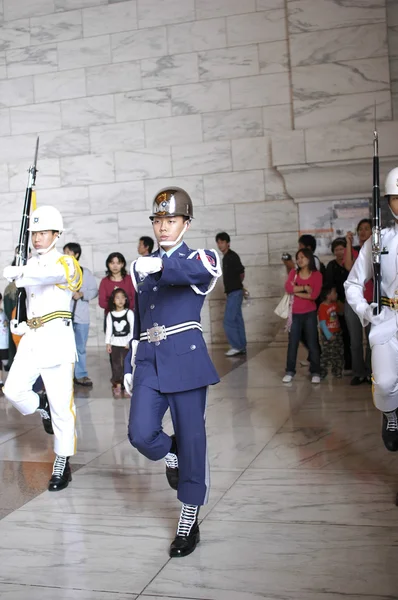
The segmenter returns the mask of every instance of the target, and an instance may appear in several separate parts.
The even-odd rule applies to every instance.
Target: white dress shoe
[[[282,382],[285,383],[289,383],[293,380],[293,376],[289,374],[287,374],[283,377]]]
[[[321,379],[319,375],[313,375],[311,381],[312,384],[319,384],[321,381]]]

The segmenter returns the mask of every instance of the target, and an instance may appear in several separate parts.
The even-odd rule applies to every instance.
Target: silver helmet
[[[152,211],[150,218],[152,220],[157,217],[161,217],[182,216],[191,219],[193,218],[193,206],[191,198],[186,191],[181,188],[175,187],[168,187],[159,191],[153,200]]]

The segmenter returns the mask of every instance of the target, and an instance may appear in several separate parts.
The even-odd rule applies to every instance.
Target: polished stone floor
[[[165,479],[163,463],[150,463],[133,449],[125,437],[130,400],[113,400],[110,394],[109,366],[104,352],[91,351],[88,364],[95,386],[92,391],[77,390],[79,451],[73,460],[73,483],[63,492],[50,494],[45,490],[53,458],[50,436],[45,435],[38,416],[21,417],[4,399],[0,399],[0,600],[191,600],[398,600],[398,509],[394,503],[398,485],[398,456],[385,451],[380,438],[380,417],[372,404],[370,386],[350,387],[348,378],[311,386],[303,367],[292,385],[281,384],[286,348],[253,346],[245,358],[225,359],[220,350],[214,350],[214,357],[223,379],[210,390],[207,418],[212,476],[210,503],[201,512],[202,540],[195,553],[184,559],[170,560],[167,553],[179,513],[179,504]],[[170,420],[166,417],[165,428],[170,432]]]

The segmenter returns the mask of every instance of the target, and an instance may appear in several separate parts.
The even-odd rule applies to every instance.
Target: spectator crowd
[[[371,352],[369,344],[369,326],[364,329],[359,318],[346,301],[344,284],[356,260],[363,245],[372,233],[372,225],[370,219],[363,219],[359,222],[356,230],[358,245],[353,245],[354,235],[351,231],[344,237],[334,239],[331,247],[334,258],[325,267],[316,254],[316,239],[307,233],[299,238],[295,261],[288,253],[282,256],[288,275],[285,285],[285,291],[289,296],[289,308],[287,321],[288,345],[284,383],[291,383],[296,373],[297,353],[301,342],[308,352],[308,360],[300,362],[303,367],[308,365],[312,383],[318,384],[330,373],[335,377],[340,378],[345,374],[351,374],[351,385],[371,384]],[[371,279],[365,286],[364,295],[369,305],[373,300],[373,283]]]

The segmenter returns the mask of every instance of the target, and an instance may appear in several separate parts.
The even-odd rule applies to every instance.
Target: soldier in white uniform
[[[381,255],[381,281],[382,309],[379,315],[373,315],[375,304],[368,304],[364,298],[363,292],[365,283],[373,278],[372,267],[372,239],[367,240],[363,246],[355,263],[345,283],[346,297],[353,310],[357,313],[364,327],[371,322],[371,329],[369,339],[372,351],[373,391],[375,406],[383,413],[382,436],[386,448],[390,451],[398,451],[398,294],[398,168],[394,168],[387,176],[385,186],[385,195],[388,201],[390,210],[394,218],[394,223],[381,231],[381,246],[389,252]]]
[[[63,220],[58,210],[50,206],[42,206],[32,213],[29,227],[32,237],[32,244],[38,254],[28,260],[26,266],[12,266],[4,268],[4,277],[10,281],[15,280],[17,288],[25,288],[27,299],[27,323],[11,323],[17,333],[23,334],[4,389],[4,395],[24,415],[40,412],[45,430],[49,433],[54,433],[54,449],[56,456],[48,490],[57,491],[64,489],[71,480],[69,457],[76,453],[75,410],[73,388],[73,377],[76,352],[70,309],[72,293],[81,286],[81,270],[73,257],[62,255],[55,248],[56,242],[63,230]],[[40,396],[33,391],[32,386],[40,374],[43,380],[47,395]]]

